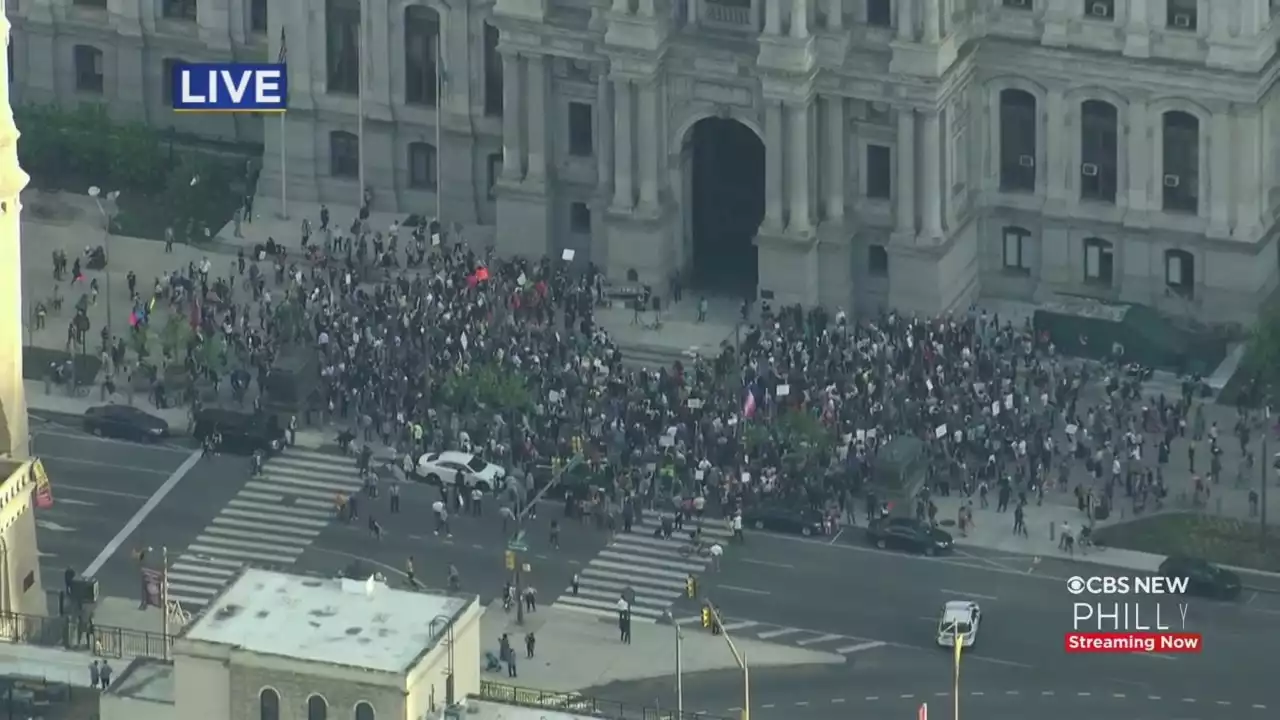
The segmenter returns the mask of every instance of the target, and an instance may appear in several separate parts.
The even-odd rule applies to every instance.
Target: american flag
[[[287,59],[287,46],[285,29],[283,26],[281,29],[280,45],[277,62],[280,64],[286,63]]]
[[[756,403],[755,396],[751,389],[747,388],[744,400],[742,414],[745,419],[750,419],[754,416],[756,409]]]

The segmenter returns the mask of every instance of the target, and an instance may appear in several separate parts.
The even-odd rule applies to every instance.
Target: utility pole
[[[574,456],[568,464],[553,475],[550,481],[533,496],[520,510],[516,515],[515,532],[507,546],[507,555],[508,565],[515,573],[515,599],[517,606],[517,624],[523,625],[525,621],[525,611],[523,577],[523,557],[519,554],[529,551],[525,538],[524,521],[530,510],[536,506],[549,490],[558,485],[564,474],[577,467],[582,461],[581,456]]]
[[[677,720],[684,720],[683,670],[682,648],[683,642],[683,634],[681,626],[677,623],[672,626],[675,628],[676,640],[675,646],[676,654],[676,666]]]
[[[750,720],[750,684],[749,667],[746,655],[738,650],[724,626],[721,616],[713,604],[708,600],[704,600],[704,607],[709,610],[712,616],[714,627],[720,628],[720,634],[724,639],[732,656],[742,672],[743,680],[743,706],[741,714],[741,720]]]
[[[1272,461],[1269,454],[1269,436],[1272,431],[1271,422],[1271,410],[1270,405],[1266,403],[1263,425],[1260,470],[1260,528],[1259,541],[1261,551],[1265,553],[1267,549],[1267,501],[1269,474],[1269,467]]]
[[[161,640],[165,647],[164,655],[167,659],[169,652],[170,622],[169,603],[169,582],[168,578],[169,566],[167,551],[167,545],[162,550],[162,565],[160,577],[160,600],[162,615],[162,636]]]

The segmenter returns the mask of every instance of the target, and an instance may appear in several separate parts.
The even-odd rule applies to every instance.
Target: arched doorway
[[[687,135],[692,147],[690,208],[684,210],[691,213],[692,249],[692,284],[695,288],[712,292],[754,297],[758,280],[758,255],[753,242],[764,215],[764,145],[750,128],[735,120],[712,117],[698,121]]]

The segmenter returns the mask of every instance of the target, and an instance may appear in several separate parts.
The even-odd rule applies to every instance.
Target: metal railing
[[[96,655],[112,658],[141,657],[169,659],[174,637],[152,632],[80,622],[74,617],[62,616],[52,617],[0,611],[0,642],[6,642],[90,652]]]
[[[563,692],[526,688],[490,681],[481,681],[478,699],[524,707],[557,711],[612,720],[731,720],[720,716],[690,712],[678,713],[674,708],[666,709],[588,697],[572,692]]]

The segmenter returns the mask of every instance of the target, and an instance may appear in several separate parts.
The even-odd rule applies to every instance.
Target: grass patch
[[[1219,564],[1270,571],[1280,572],[1280,528],[1269,527],[1267,548],[1260,547],[1258,522],[1191,513],[1163,513],[1097,529],[1094,534],[1099,545],[1160,555],[1183,555],[1200,558]]]
[[[118,201],[118,212],[113,221],[113,233],[120,235],[155,240],[164,240],[166,228],[173,227],[177,241],[192,239],[199,241],[203,239],[203,231],[195,231],[190,239],[185,229],[191,220],[174,212],[171,207],[152,198],[122,194]],[[216,235],[231,219],[241,203],[241,196],[229,191],[211,193],[205,202],[200,203],[193,211],[194,227],[199,228],[207,227],[212,235]]]
[[[79,385],[93,386],[101,367],[100,358],[93,354],[68,353],[62,350],[31,346],[23,346],[23,378],[29,380],[45,381],[48,377],[51,364],[62,365],[71,359]]]

